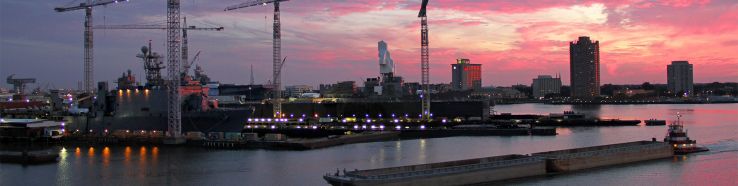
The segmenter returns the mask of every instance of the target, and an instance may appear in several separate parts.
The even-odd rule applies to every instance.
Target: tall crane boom
[[[180,0],[167,0],[167,72],[169,80],[167,88],[168,88],[168,98],[167,102],[168,108],[167,122],[168,126],[168,136],[174,139],[175,143],[177,143],[181,136],[181,97],[179,92],[180,80],[180,43],[180,31],[181,27],[180,22]]]
[[[423,94],[421,95],[422,109],[422,118],[425,120],[430,120],[431,115],[430,108],[430,99],[429,76],[429,52],[428,29],[426,11],[426,7],[429,0],[423,0],[421,8],[418,15],[421,19],[421,69],[422,79],[421,81],[423,90]]]
[[[156,25],[96,25],[91,28],[96,29],[154,29],[165,30],[167,29],[167,25],[158,25],[154,24]],[[215,31],[220,31],[224,29],[224,27],[203,27],[189,26],[187,27],[183,27],[182,30],[196,30]]]
[[[58,7],[54,8],[55,11],[60,12],[64,12],[85,9],[84,34],[84,73],[83,77],[84,85],[84,91],[90,93],[94,92],[94,88],[93,84],[94,80],[94,71],[93,48],[93,38],[92,21],[93,23],[92,14],[92,7],[108,5],[109,4],[114,4],[120,2],[126,2],[129,0],[86,0],[86,2],[74,6]]]
[[[273,81],[272,81],[274,89],[273,100],[273,111],[274,117],[281,118],[284,114],[280,111],[282,111],[281,102],[281,66],[283,62],[279,60],[281,60],[281,34],[280,13],[279,6],[280,2],[289,1],[287,0],[254,0],[243,3],[226,7],[224,11],[228,11],[243,8],[259,5],[265,5],[269,3],[274,3],[273,39]]]

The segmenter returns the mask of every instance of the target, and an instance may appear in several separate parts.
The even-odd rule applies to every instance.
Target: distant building
[[[575,42],[570,42],[570,57],[571,91],[571,96],[575,98],[583,98],[588,99],[595,98],[600,96],[600,70],[599,45],[599,41],[592,42],[589,37],[582,36]]]
[[[532,86],[531,84],[532,89],[532,93],[533,97],[538,99],[544,97],[548,94],[559,94],[562,84],[560,77],[555,78],[549,75],[539,75],[537,78],[533,79]]]
[[[389,50],[388,52],[388,47],[387,43],[383,41],[379,41],[378,44],[378,53],[380,70],[380,74],[384,75],[387,74],[393,74],[395,69],[394,61],[392,59]]]
[[[225,84],[221,84],[217,86],[218,96],[242,96],[244,100],[248,101],[252,101],[261,100],[269,98],[269,94],[274,90],[269,86],[261,85],[243,85]]]
[[[320,92],[323,97],[338,98],[342,98],[351,97],[355,95],[356,93],[356,89],[357,89],[354,81],[343,81],[335,84],[321,84],[320,87]]]
[[[417,95],[418,91],[422,90],[421,84],[417,82],[407,82],[403,84],[403,95]]]
[[[292,98],[300,97],[302,94],[307,93],[311,93],[312,91],[312,86],[308,85],[294,85],[292,86],[285,86],[285,93],[287,97],[294,97]]]
[[[457,59],[457,64],[451,64],[452,68],[452,88],[455,90],[462,90],[477,89],[481,88],[482,83],[481,74],[481,64],[471,64],[469,59],[461,59]]]
[[[674,61],[669,65],[667,65],[667,84],[668,90],[674,93],[682,93],[686,96],[692,96],[694,91],[693,84],[693,65],[688,63],[688,61]]]
[[[638,95],[650,95],[655,93],[655,91],[654,90],[636,89],[629,89],[625,88],[627,89],[622,89],[616,90],[613,92],[613,96],[618,96],[622,95],[625,96],[630,97]]]
[[[370,97],[381,96],[382,92],[382,88],[380,84],[380,78],[378,77],[376,78],[367,78],[365,82],[364,81],[364,86],[362,92],[364,96]]]
[[[523,99],[528,97],[524,94],[526,93],[521,92],[517,89],[512,87],[498,87],[493,89],[491,94],[491,98],[496,99]]]

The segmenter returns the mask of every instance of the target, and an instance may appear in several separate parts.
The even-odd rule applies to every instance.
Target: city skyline
[[[451,73],[447,66],[462,56],[487,67],[482,72],[483,86],[525,84],[538,75],[561,73],[563,82],[569,82],[567,43],[585,34],[601,42],[601,84],[638,84],[644,82],[666,84],[666,65],[675,60],[688,60],[696,66],[694,74],[695,83],[734,81],[738,78],[738,57],[732,51],[738,50],[738,41],[734,37],[738,32],[734,20],[738,19],[738,5],[730,1],[685,1],[661,3],[648,1],[584,2],[493,2],[489,3],[433,1],[429,17],[430,39],[431,83],[451,83]],[[418,82],[420,77],[418,20],[414,15],[420,1],[345,2],[325,1],[317,3],[293,1],[282,5],[283,55],[288,56],[283,79],[283,85],[334,83],[345,80],[357,81],[376,76],[376,41],[383,40],[391,44],[397,75],[404,77],[406,82]],[[57,13],[51,10],[61,2],[3,1],[0,10],[2,26],[0,30],[0,76],[37,77],[39,83],[31,87],[49,85],[58,88],[75,88],[82,77],[82,30],[83,12]],[[189,25],[217,25],[227,27],[221,32],[191,32],[190,52],[202,51],[200,63],[211,78],[222,83],[249,84],[249,65],[254,65],[256,84],[266,83],[271,78],[271,23],[270,6],[232,12],[221,11],[230,1],[207,2],[183,1],[183,15],[187,16]],[[150,39],[154,41],[154,52],[165,53],[163,31],[141,31],[97,30],[95,36],[96,81],[114,81],[120,74],[131,68],[139,79],[144,79],[143,67],[134,54]],[[164,3],[133,1],[95,9],[95,25],[145,23],[164,20]],[[28,15],[24,20],[13,19],[17,14]],[[55,28],[55,32],[48,32],[48,28]]]

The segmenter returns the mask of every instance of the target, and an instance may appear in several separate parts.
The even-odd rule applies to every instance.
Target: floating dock
[[[364,170],[346,171],[326,174],[323,178],[332,185],[405,185],[409,186],[418,185],[463,185],[485,183],[510,179],[542,175],[549,173],[566,172],[591,168],[623,164],[641,161],[672,157],[674,152],[668,143],[652,141],[636,141],[632,142],[598,146],[537,153],[529,155],[509,155],[426,164]]]

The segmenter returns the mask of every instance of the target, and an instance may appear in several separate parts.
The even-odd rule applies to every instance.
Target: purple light
[[[313,129],[317,129],[319,127],[315,126],[312,126]]]
[[[395,127],[396,130],[401,130],[402,127],[398,125],[398,126]]]
[[[420,129],[425,129],[426,128],[423,124],[422,126],[421,124]]]
[[[275,129],[277,127],[275,125],[271,125],[271,129]]]
[[[355,126],[352,128],[357,129],[360,127],[358,125],[353,125]]]

